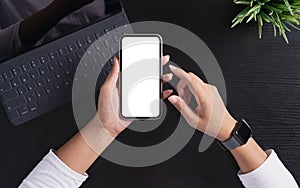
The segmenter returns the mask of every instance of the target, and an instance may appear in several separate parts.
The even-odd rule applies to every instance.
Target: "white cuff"
[[[88,178],[88,173],[80,174],[74,171],[69,167],[62,161],[59,159],[53,151],[52,148],[47,155],[46,155],[44,159],[47,161],[57,169],[57,170],[65,175],[70,178],[74,179],[74,180],[83,182],[84,181]]]
[[[56,156],[52,150],[49,151],[49,152],[39,163],[23,181],[21,185],[18,187],[23,188],[46,188],[69,187],[79,187],[88,177],[87,173],[81,174],[80,174],[74,171],[65,164]]]
[[[238,172],[238,176],[242,182],[245,187],[250,188],[281,188],[285,187],[294,188],[298,188],[298,186],[295,180],[291,174],[285,167],[278,157],[274,150],[267,150],[268,157],[264,163],[256,169],[248,173],[242,175],[241,171]]]

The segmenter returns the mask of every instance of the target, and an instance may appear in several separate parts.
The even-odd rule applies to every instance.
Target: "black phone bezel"
[[[119,114],[122,119],[128,119],[147,120],[153,120],[158,119],[161,117],[162,111],[162,103],[160,99],[159,106],[159,115],[155,117],[127,117],[123,116],[122,111],[122,70],[122,40],[126,37],[156,37],[158,38],[160,43],[159,46],[159,56],[160,62],[159,61],[160,66],[159,69],[160,79],[162,76],[162,55],[163,43],[162,38],[160,35],[156,34],[125,34],[120,38],[119,53],[120,71],[119,87],[120,99],[120,107]],[[159,96],[161,96],[162,92],[162,82],[160,82]]]

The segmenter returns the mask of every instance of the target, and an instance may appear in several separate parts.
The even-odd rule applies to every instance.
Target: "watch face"
[[[241,143],[246,144],[248,140],[251,136],[252,135],[252,131],[250,127],[245,120],[241,120],[239,123],[235,132],[235,134],[241,142]]]

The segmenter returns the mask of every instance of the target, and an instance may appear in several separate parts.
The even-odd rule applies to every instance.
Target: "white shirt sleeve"
[[[268,157],[264,163],[256,169],[248,173],[244,174],[243,174],[239,170],[238,175],[243,184],[246,188],[298,188],[298,186],[295,180],[291,174],[286,168],[280,160],[274,150],[267,150]]]
[[[82,175],[72,170],[57,157],[51,149],[50,151],[39,163],[32,171],[23,181],[19,187],[22,188],[53,188],[80,187],[81,185],[88,177],[86,173]]]
[[[0,27],[0,61],[10,56],[15,54],[21,50],[22,50],[23,46],[20,40],[19,35],[19,28],[20,22],[16,22],[18,23],[9,26],[9,27],[2,29]]]

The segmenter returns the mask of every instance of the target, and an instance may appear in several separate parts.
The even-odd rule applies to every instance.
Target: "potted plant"
[[[248,23],[253,20],[257,22],[258,26],[258,33],[260,40],[262,37],[262,31],[264,23],[269,23],[273,25],[274,29],[274,37],[278,33],[282,36],[287,43],[289,43],[287,33],[291,31],[291,28],[296,28],[294,29],[300,30],[299,26],[300,22],[300,0],[234,0],[234,3],[238,5],[244,5],[247,7],[241,11],[232,21],[232,28],[241,23],[244,22]]]

